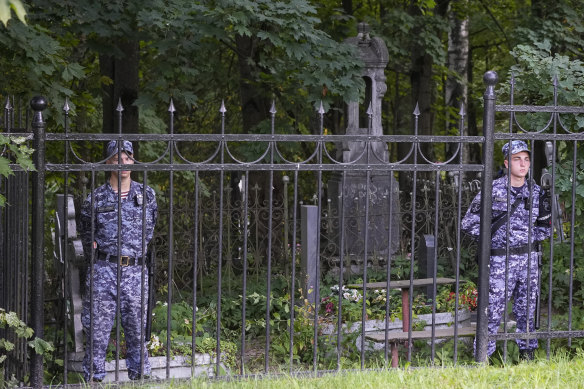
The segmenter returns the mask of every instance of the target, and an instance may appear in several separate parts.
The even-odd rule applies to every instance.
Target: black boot
[[[519,353],[519,357],[520,361],[530,361],[534,360],[534,349],[526,349],[524,350],[520,350]]]

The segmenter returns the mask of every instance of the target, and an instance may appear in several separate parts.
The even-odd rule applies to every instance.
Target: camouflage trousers
[[[86,337],[86,349],[83,364],[84,377],[88,382],[92,375],[95,380],[101,380],[106,376],[105,365],[106,351],[116,315],[118,286],[117,279],[117,264],[104,261],[96,261],[92,272],[88,272],[86,280],[86,292],[83,303],[82,323]],[[129,379],[136,379],[149,375],[151,370],[145,343],[142,323],[146,324],[146,314],[148,283],[147,275],[145,269],[143,289],[142,285],[142,266],[129,266],[121,268],[121,280],[119,289],[120,311],[121,324],[124,330],[127,351],[126,360]],[[142,345],[144,345],[144,353],[143,357],[144,367],[144,375],[140,373],[141,360],[140,353]],[[93,294],[91,300],[89,296],[91,278],[93,281]],[[142,311],[142,288],[144,292],[144,302]],[[90,371],[93,364],[93,372]]]
[[[527,333],[527,326],[529,322],[529,331],[534,332],[534,323],[536,299],[539,292],[538,277],[538,253],[534,252],[530,254],[511,255],[508,262],[507,277],[507,285],[505,285],[506,261],[506,256],[491,256],[490,261],[488,328],[489,335],[497,333],[508,302],[513,296],[513,307],[512,311],[516,321],[516,333]],[[537,339],[526,340],[522,339],[516,340],[520,350],[534,349],[538,347]],[[496,348],[496,341],[488,341],[488,355],[492,355]],[[530,257],[531,266],[528,273],[528,257]]]

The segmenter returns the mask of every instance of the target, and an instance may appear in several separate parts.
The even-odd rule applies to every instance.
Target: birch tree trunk
[[[448,72],[446,80],[444,96],[447,109],[446,116],[447,129],[450,134],[459,132],[459,116],[454,114],[459,112],[462,106],[466,114],[468,107],[468,89],[467,84],[468,76],[469,54],[469,21],[468,16],[458,14],[452,6],[448,13],[448,17],[451,27],[448,34],[448,41],[447,64]],[[463,163],[468,163],[470,160],[470,148],[468,144],[464,144]],[[447,151],[447,158],[453,154],[457,145],[453,144],[449,144]],[[468,131],[463,129],[463,135],[468,135]]]

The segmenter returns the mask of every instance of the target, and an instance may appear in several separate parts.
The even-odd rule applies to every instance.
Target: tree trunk
[[[254,64],[258,64],[257,51],[258,42],[257,38],[237,35],[235,39],[238,56],[240,83],[240,95],[243,131],[251,134],[261,122],[269,118],[269,113],[271,102],[266,95],[266,91],[261,88],[255,77],[256,70]],[[276,205],[280,203],[283,196],[283,184],[281,174],[257,171],[258,172],[250,172],[247,178],[250,192],[257,185],[260,189],[258,195],[259,204],[267,208],[270,192],[272,188],[272,204]],[[272,248],[273,260],[282,259],[282,249],[276,245],[276,236],[272,237]],[[271,214],[273,230],[281,221],[281,217],[277,218]],[[263,225],[260,229],[261,236],[268,237],[268,231]],[[270,174],[273,174],[272,184],[270,189]],[[232,185],[237,181],[233,180]]]
[[[432,106],[434,99],[433,64],[433,58],[428,52],[424,41],[419,40],[414,43],[411,52],[411,66],[410,77],[412,93],[412,107],[418,104],[420,114],[418,124],[418,134],[423,135],[428,135],[432,134],[434,117],[432,110]],[[434,9],[434,14],[438,17],[445,16],[448,8],[449,0],[438,0]],[[426,144],[421,147],[423,153],[429,160],[433,160],[434,156],[431,145]],[[409,11],[411,15],[421,16],[421,11],[416,2],[412,2]],[[440,34],[440,31],[435,31],[436,36]]]
[[[461,130],[459,125],[460,121],[456,117],[452,117],[451,113],[460,111],[462,105],[466,114],[468,107],[468,90],[466,81],[468,78],[469,33],[469,20],[467,16],[460,17],[454,10],[449,10],[448,17],[451,27],[448,34],[448,50],[447,65],[448,71],[445,88],[445,106],[448,108],[446,112],[446,118],[448,129],[450,134],[456,133]],[[448,160],[454,153],[459,145],[455,144],[448,144],[446,156]],[[469,144],[464,144],[463,158],[462,163],[469,163]],[[467,135],[467,131],[464,128],[462,135]]]
[[[477,105],[474,99],[469,99],[468,101],[467,114],[467,130],[469,136],[478,136],[477,113]],[[481,163],[480,145],[473,143],[469,144],[468,153],[468,159],[470,163]],[[468,96],[473,96],[472,84],[473,85],[473,71],[472,49],[469,49],[467,83],[469,86]]]
[[[253,37],[243,36],[238,35],[235,39],[237,50],[240,81],[240,96],[242,113],[243,129],[244,133],[251,133],[258,124],[269,117],[270,102],[264,97],[265,93],[259,86],[254,75],[255,71],[253,64],[257,62],[257,53],[256,49],[258,44],[257,39]]]
[[[138,40],[131,40],[121,40],[116,44],[120,50],[124,55],[120,57],[116,57],[112,55],[100,55],[99,59],[101,75],[109,78],[113,81],[111,85],[102,84],[103,120],[102,133],[117,133],[119,130],[117,106],[120,100],[123,108],[122,117],[122,133],[139,133],[139,120],[138,107],[133,104],[138,97],[139,81],[139,44]],[[139,144],[134,141],[134,153],[136,157],[139,153]]]

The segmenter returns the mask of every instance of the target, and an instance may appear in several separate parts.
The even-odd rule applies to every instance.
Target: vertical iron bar
[[[288,280],[289,276],[287,262],[288,260],[287,249],[293,250],[289,243],[289,207],[288,190],[289,178],[286,174],[282,178],[284,189],[283,196],[284,198],[283,203],[284,213],[283,211],[284,232],[283,241],[284,239],[283,246],[284,250],[283,251],[284,255],[283,256],[282,264],[284,268],[285,275],[285,279]],[[293,285],[290,285],[290,289],[293,290]]]
[[[191,377],[194,377],[196,366],[196,340],[197,330],[196,332],[197,324],[197,286],[198,255],[198,246],[199,242],[198,238],[199,230],[198,232],[199,214],[199,171],[195,171],[194,204],[194,215],[193,254],[193,303],[192,326],[193,326],[191,346],[192,355],[191,366]]]
[[[217,312],[216,335],[216,367],[215,375],[219,377],[220,373],[221,347],[220,348],[221,314],[222,282],[222,271],[223,249],[222,243],[223,235],[223,207],[224,185],[224,171],[222,168],[220,171],[219,183],[220,187],[219,192],[219,220],[218,243],[218,265],[217,272],[218,276],[217,283]],[[221,118],[221,135],[222,135],[219,147],[221,166],[224,162],[225,144],[225,115],[226,111],[223,100],[220,108]]]
[[[122,131],[122,122],[123,108],[120,97],[116,110],[118,119],[117,165],[117,247],[116,282],[116,303],[115,346],[115,380],[119,382],[120,354],[120,338],[121,316],[121,276],[122,272],[120,260],[122,253],[121,247],[122,243],[121,233],[122,227],[122,182],[121,178],[122,150],[123,140],[121,139]]]
[[[453,362],[456,366],[458,357],[458,326],[459,320],[458,313],[459,309],[460,287],[460,272],[461,250],[461,227],[460,225],[462,217],[462,191],[464,174],[462,170],[458,170],[457,205],[456,251],[455,280],[455,311],[454,334]],[[464,132],[465,120],[465,110],[464,103],[461,103],[461,107],[459,112],[460,118],[459,131],[459,135],[462,139]],[[459,157],[459,164],[463,165],[464,159],[464,146],[459,142],[459,148],[460,152]]]
[[[272,257],[272,236],[273,196],[273,172],[274,156],[275,142],[271,141],[269,144],[270,156],[270,162],[271,168],[269,172],[268,217],[268,234],[267,257],[267,281],[266,304],[266,333],[265,356],[265,372],[267,373],[269,369],[269,360],[270,328],[271,330],[270,321],[271,287]],[[275,133],[275,115],[276,111],[274,101],[270,110],[271,120],[271,130],[272,140]]]
[[[339,266],[338,299],[337,336],[337,370],[341,369],[340,357],[342,349],[341,350],[342,340],[342,305],[344,281],[344,258],[345,222],[345,212],[344,208],[346,177],[347,173],[344,169],[342,173],[341,190],[341,194],[339,195],[340,221],[339,225],[340,233],[339,256]]]
[[[295,309],[295,294],[296,272],[296,256],[297,234],[297,214],[298,206],[297,208],[298,198],[298,170],[294,170],[294,184],[293,207],[293,225],[292,248],[291,275],[291,287],[290,294],[291,298],[290,315],[290,352],[289,350],[290,365],[289,372],[293,372],[293,361],[294,331]]]
[[[146,253],[146,219],[147,189],[148,182],[147,175],[147,171],[143,171],[143,183],[142,194],[143,198],[141,214],[142,216],[142,229],[141,256],[142,260],[141,271],[141,296],[140,319],[140,377],[143,382],[144,378],[144,364],[145,346],[146,338],[145,329],[146,325],[145,320],[146,304],[146,300],[150,301],[152,297],[147,294],[149,285],[145,285],[148,280],[147,276]],[[149,266],[153,266],[152,262]]]
[[[361,369],[364,369],[365,357],[365,331],[366,311],[367,275],[368,258],[369,222],[369,216],[370,188],[371,172],[370,167],[371,139],[369,136],[365,145],[366,149],[366,164],[367,162],[366,179],[365,213],[364,232],[364,248],[363,271],[363,291],[362,306],[361,329],[361,348],[360,353],[361,365]],[[368,117],[368,135],[371,135],[372,123],[372,115],[373,113],[371,103],[370,103],[367,111]]]
[[[403,330],[407,326],[408,335],[407,350],[408,348],[407,357],[408,362],[411,361],[412,349],[412,327],[413,285],[414,273],[415,251],[416,212],[417,188],[417,169],[414,169],[413,174],[413,180],[411,196],[412,212],[412,221],[410,237],[410,268],[409,281],[408,304],[408,312],[403,311],[404,304],[403,301],[403,288],[402,291],[402,318],[408,318],[407,323],[405,319],[403,321]],[[419,106],[417,103],[414,112],[414,135],[418,135],[419,118],[420,114]],[[421,150],[419,140],[414,145],[415,150],[414,151],[413,162],[416,167],[418,154]]]
[[[483,158],[484,168],[482,177],[480,221],[479,256],[479,273],[477,327],[476,332],[476,349],[475,360],[482,363],[487,361],[488,331],[489,266],[491,237],[490,233],[492,212],[492,193],[494,142],[495,108],[496,95],[494,88],[498,79],[497,72],[489,71],[484,74],[483,79],[487,87],[484,94],[484,106],[483,129],[484,140],[483,151]]]
[[[393,209],[393,183],[394,179],[393,175],[393,171],[389,171],[389,181],[390,185],[388,197],[388,236],[387,234],[388,242],[388,246],[386,269],[386,293],[385,316],[385,322],[384,357],[386,368],[389,361],[389,344],[388,340],[389,334],[389,328],[390,295],[391,272],[392,242],[392,231]]]
[[[171,339],[170,335],[171,331],[172,301],[172,286],[174,266],[174,183],[174,172],[172,169],[169,173],[169,223],[168,230],[169,235],[168,270],[168,280],[167,289],[168,293],[167,300],[167,342],[166,365],[166,375],[167,379],[170,378],[170,365],[171,357],[170,353]],[[173,138],[174,132],[174,107],[171,99],[171,104],[169,108],[169,113],[170,117],[169,128],[171,139],[169,142],[169,162],[172,166],[174,162],[175,142]]]
[[[246,171],[244,177],[244,182],[243,189],[244,195],[242,196],[243,214],[242,223],[243,221],[243,272],[242,289],[242,327],[241,350],[240,374],[243,375],[245,370],[246,331],[246,320],[247,286],[248,258],[247,259],[248,243],[248,197],[249,193],[248,189],[249,175],[249,171]]]
[[[510,222],[510,217],[507,217],[505,224],[506,237],[505,238],[505,248],[506,252],[505,259],[504,285],[505,307],[507,303],[507,298],[509,291],[509,287],[508,283],[509,277],[509,267],[510,255],[509,250],[511,225]],[[506,209],[511,210],[511,183],[510,164],[511,160],[508,154],[507,158],[509,166],[506,178],[507,183],[506,200]],[[509,126],[509,134],[510,136],[508,140],[509,144],[509,150],[511,150],[512,141],[513,125],[516,122],[513,110],[510,114],[508,126]],[[510,104],[514,105],[514,94],[515,80],[513,72],[510,79]],[[506,364],[508,355],[508,348],[507,350],[508,340],[506,335],[503,341],[503,360]],[[503,312],[503,330],[505,334],[507,333],[508,311],[506,308]]]
[[[93,272],[96,259],[95,257],[96,251],[94,246],[95,238],[95,219],[96,215],[95,210],[95,197],[94,193],[95,189],[95,171],[92,166],[91,174],[90,207],[91,222],[90,223],[90,247],[90,264],[88,272],[90,275],[88,276],[89,282],[89,306],[90,310],[89,315],[90,315],[89,328],[89,349],[90,359],[89,378],[93,377],[94,369],[94,326],[95,313],[94,300],[94,281]],[[86,352],[88,352],[86,347]]]
[[[571,211],[571,228],[570,251],[570,263],[569,288],[568,331],[572,331],[573,289],[574,262],[575,254],[575,229],[576,193],[578,177],[577,170],[578,166],[577,149],[577,141],[574,139],[573,148],[572,180]],[[550,238],[550,283],[552,274],[551,269],[553,263],[553,230],[555,220],[552,220],[552,234]],[[554,199],[555,193],[554,194],[555,179],[554,174],[556,170],[552,168],[552,199]],[[554,140],[553,163],[553,167],[555,167],[556,146]],[[568,337],[568,348],[571,348],[572,344],[572,339]],[[552,312],[550,307],[549,318],[549,323],[551,323]],[[549,290],[550,296],[549,301],[552,302],[552,298],[551,294],[552,290],[551,286]],[[552,218],[556,210],[554,205],[552,208]],[[551,327],[547,330],[550,331]]]
[[[43,310],[44,302],[44,220],[45,198],[45,130],[46,124],[43,119],[42,111],[47,107],[47,102],[44,97],[36,96],[31,101],[31,108],[35,111],[32,125],[34,133],[33,149],[34,147],[33,160],[36,170],[32,174],[32,248],[31,307],[31,327],[34,332],[34,338],[44,338],[44,314]],[[40,388],[43,384],[43,356],[32,352],[31,359],[31,375],[30,380],[33,387]]]
[[[69,290],[70,286],[69,281],[69,272],[68,243],[69,233],[68,229],[69,225],[68,219],[69,217],[69,190],[68,169],[64,173],[64,193],[63,218],[64,240],[60,243],[63,251],[63,301],[63,335],[64,347],[63,364],[64,372],[63,383],[67,386],[68,378],[67,372],[68,370],[68,344],[67,340],[68,330],[68,301],[71,296]],[[69,125],[69,105],[66,98],[63,109],[64,115],[64,124],[65,142],[64,149],[65,164],[69,165],[69,143],[68,139]],[[72,308],[71,317],[73,317],[74,313]]]
[[[316,257],[316,278],[314,294],[315,309],[314,310],[314,333],[313,356],[313,370],[316,375],[318,364],[318,337],[320,297],[320,232],[322,208],[322,171],[320,168],[317,172],[317,197],[316,199],[318,207],[317,222]],[[318,112],[319,116],[319,132],[320,138],[318,144],[318,152],[317,159],[319,167],[322,167],[324,142],[323,136],[324,132],[324,125],[323,121],[325,112],[321,101]]]
[[[432,313],[431,340],[431,364],[434,365],[435,353],[435,347],[436,307],[437,285],[437,275],[438,253],[438,249],[439,239],[438,235],[439,225],[440,192],[440,171],[437,169],[435,179],[435,197],[434,201],[435,203],[434,226],[434,246],[432,259],[434,263],[432,267],[433,271],[432,277],[433,279],[432,284],[433,288]]]

